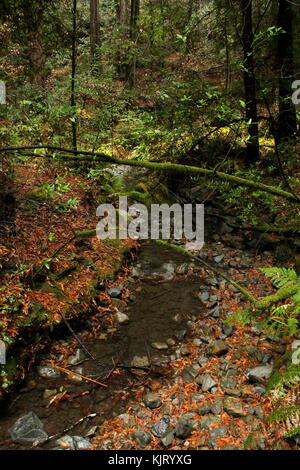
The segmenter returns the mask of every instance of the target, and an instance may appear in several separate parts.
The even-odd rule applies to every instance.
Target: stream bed
[[[101,425],[105,420],[118,415],[125,409],[129,395],[123,392],[130,390],[133,383],[139,383],[149,368],[167,367],[170,357],[188,332],[187,321],[191,314],[195,319],[202,315],[203,305],[199,298],[199,287],[204,281],[194,271],[194,265],[190,257],[151,242],[142,244],[138,258],[131,270],[132,276],[127,284],[118,289],[112,291],[113,303],[128,319],[121,318],[120,323],[109,332],[99,329],[98,337],[83,342],[90,356],[78,344],[74,355],[68,357],[68,369],[78,374],[107,385],[103,387],[83,379],[77,375],[71,376],[49,366],[49,359],[58,366],[76,343],[73,336],[53,343],[48,352],[41,356],[39,362],[29,372],[21,386],[12,393],[8,401],[2,406],[0,422],[0,449],[29,449],[33,443],[13,442],[9,431],[20,417],[32,412],[40,419],[47,435],[65,434],[64,431],[86,416],[95,413],[95,417],[84,420],[71,431],[79,436],[92,435],[94,427]],[[130,294],[126,302],[119,298],[123,288],[129,289]],[[42,445],[42,449],[55,448],[53,440]],[[115,363],[121,364],[123,368],[114,368]],[[128,366],[138,367],[132,369]]]

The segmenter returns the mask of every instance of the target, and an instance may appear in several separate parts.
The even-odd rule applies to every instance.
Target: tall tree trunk
[[[28,27],[27,38],[28,39],[27,46],[28,67],[30,83],[35,86],[45,87],[46,73],[45,67],[46,61],[46,56],[42,39],[41,27],[44,17],[44,7],[43,2],[34,2],[28,7],[28,11],[24,11],[24,15],[28,15],[27,20]]]
[[[73,6],[72,15],[73,19],[72,42],[72,59],[71,82],[71,91],[70,104],[73,109],[72,124],[72,135],[73,149],[77,151],[77,130],[76,113],[75,109],[76,105],[75,88],[76,73],[77,59],[77,0],[73,0]]]
[[[129,66],[129,70],[128,79],[129,87],[132,88],[135,86],[136,72],[136,66],[137,56],[136,52],[138,33],[137,23],[138,23],[140,8],[140,0],[131,0],[131,4],[130,27],[130,38],[132,50],[131,59]]]
[[[90,38],[91,60],[91,64],[93,69],[99,70],[99,63],[98,63],[100,59],[97,53],[97,48],[100,44],[100,34],[99,11],[99,0],[90,0]]]
[[[294,66],[293,43],[293,8],[291,0],[279,0],[278,21],[278,27],[283,29],[284,32],[279,34],[278,39],[278,44],[277,55],[279,71],[279,111],[276,129],[276,139],[278,144],[285,140],[295,135],[297,131],[297,123],[295,107],[291,99],[292,91],[292,83],[294,79]]]
[[[123,81],[126,81],[128,77],[128,59],[126,56],[125,58],[127,49],[126,45],[128,41],[129,31],[129,0],[117,0],[116,4],[116,8],[117,18],[119,29],[119,37],[120,45],[117,51],[116,56],[116,66],[118,78]]]
[[[248,127],[249,137],[247,143],[247,154],[245,163],[249,165],[259,160],[259,148],[258,125],[257,103],[254,61],[253,52],[253,41],[254,37],[253,35],[252,12],[252,0],[241,0],[242,20],[242,37],[241,35],[244,58],[244,84],[246,108],[246,119],[251,122]]]

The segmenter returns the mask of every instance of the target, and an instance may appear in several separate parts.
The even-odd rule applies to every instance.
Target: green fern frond
[[[294,269],[287,268],[281,267],[283,268],[277,267],[269,267],[267,268],[260,268],[260,269],[265,275],[267,277],[271,278],[274,285],[278,288],[282,288],[287,287],[291,284],[295,284],[298,280],[300,287],[300,281],[296,272]]]
[[[284,437],[287,438],[293,437],[294,436],[298,434],[300,434],[300,426],[298,426],[293,429],[287,432]]]
[[[300,405],[293,405],[291,406],[281,406],[272,411],[269,416],[269,421],[272,422],[279,422],[285,420],[290,417],[292,416],[299,415],[300,413]]]

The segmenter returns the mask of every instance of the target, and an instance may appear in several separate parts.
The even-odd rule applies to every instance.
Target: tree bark
[[[132,50],[132,54],[131,60],[129,66],[129,72],[128,76],[129,88],[133,88],[135,86],[136,76],[136,67],[137,55],[136,51],[138,34],[138,30],[137,25],[139,17],[140,7],[140,0],[131,0],[131,4],[130,27],[130,32],[129,36],[131,43]]]
[[[95,67],[99,71],[99,54],[97,53],[97,49],[100,44],[100,31],[99,14],[100,16],[99,9],[99,0],[90,0],[90,40],[91,60],[91,64],[94,71],[95,71]]]
[[[255,71],[253,51],[253,41],[254,37],[253,34],[252,11],[252,0],[241,0],[242,18],[242,37],[241,35],[244,58],[244,71],[243,75],[244,81],[245,98],[246,106],[246,119],[250,123],[248,127],[249,137],[247,144],[246,164],[248,165],[257,162],[260,156],[259,151],[258,121],[256,92]]]
[[[120,43],[116,55],[116,65],[117,73],[119,80],[124,81],[128,80],[128,59],[125,57],[127,49],[126,44],[128,43],[129,33],[129,0],[117,0],[116,6],[117,20],[119,28],[119,39],[118,37]]]
[[[278,145],[285,140],[295,136],[297,129],[297,125],[296,110],[291,98],[292,92],[292,83],[294,79],[294,65],[293,42],[293,7],[290,0],[279,0],[278,21],[278,27],[282,28],[283,32],[279,34],[278,39],[277,54],[279,73],[279,111],[275,133],[275,137]]]
[[[77,63],[77,8],[77,0],[73,0],[73,7],[72,14],[73,20],[72,43],[72,59],[71,82],[71,90],[70,103],[73,110],[73,114],[71,123],[72,125],[72,135],[73,149],[77,151],[77,131],[76,114],[75,109],[76,105],[75,88],[76,73]]]

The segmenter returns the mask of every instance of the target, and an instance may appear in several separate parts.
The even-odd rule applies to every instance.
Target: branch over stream
[[[163,163],[153,162],[131,159],[122,159],[114,157],[104,153],[68,149],[49,145],[38,145],[34,146],[28,146],[16,147],[0,148],[0,153],[18,152],[24,154],[24,150],[36,150],[41,149],[57,152],[63,152],[72,155],[65,155],[55,156],[55,158],[69,160],[98,162],[103,162],[120,165],[125,165],[135,167],[146,168],[155,171],[171,172],[176,173],[196,175],[202,175],[230,182],[237,185],[249,187],[253,189],[260,190],[278,196],[283,197],[293,202],[299,203],[300,199],[297,195],[279,188],[250,180],[218,171],[209,169],[167,162]],[[49,155],[36,155],[34,154],[30,156],[49,158],[54,157]]]

